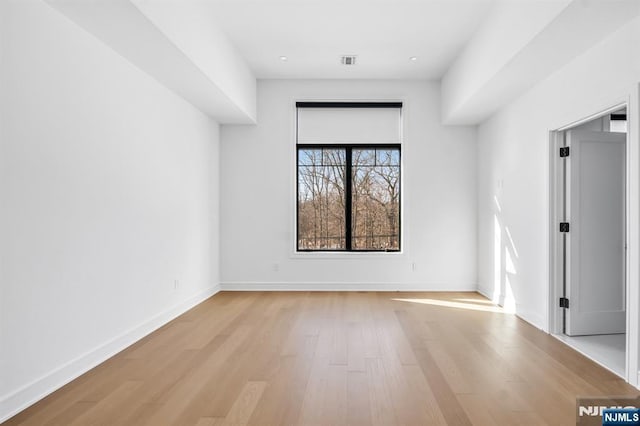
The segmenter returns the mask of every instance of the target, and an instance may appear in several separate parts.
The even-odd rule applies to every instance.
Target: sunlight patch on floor
[[[490,300],[477,299],[467,298],[455,298],[454,300],[459,302],[466,303],[476,304],[485,305],[489,305],[494,306],[495,304]]]
[[[486,306],[478,305],[476,300],[474,303],[465,303],[452,301],[423,298],[394,298],[391,300],[406,302],[453,308],[486,312],[501,313],[507,313],[504,309],[498,306]]]

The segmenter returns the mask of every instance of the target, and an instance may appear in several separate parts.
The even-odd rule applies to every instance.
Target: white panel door
[[[571,227],[567,236],[566,269],[566,294],[569,300],[569,307],[566,313],[565,333],[571,336],[582,335],[624,333],[626,320],[625,305],[625,155],[626,134],[575,130],[566,131],[570,155],[566,162],[566,214]]]

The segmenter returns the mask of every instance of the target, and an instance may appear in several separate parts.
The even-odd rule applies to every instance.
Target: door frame
[[[633,194],[638,190],[637,169],[638,144],[632,142],[637,138],[638,126],[636,106],[630,97],[625,100],[589,116],[558,128],[549,132],[549,295],[548,303],[549,333],[556,335],[563,334],[563,308],[559,308],[559,299],[564,293],[563,282],[563,243],[562,235],[558,230],[558,224],[563,218],[565,189],[562,162],[559,156],[559,148],[564,145],[564,131],[602,117],[622,108],[627,107],[627,128],[625,154],[626,169],[625,184],[625,236],[627,248],[625,255],[625,272],[626,328],[625,380],[636,387],[640,381],[640,374],[638,370],[638,313],[640,305],[638,283],[637,236],[638,228],[631,219],[638,216],[638,208],[633,202],[638,200]]]

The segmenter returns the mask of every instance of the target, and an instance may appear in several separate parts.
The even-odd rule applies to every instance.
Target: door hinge
[[[561,222],[559,225],[559,231],[563,233],[569,232],[570,230],[570,226],[569,222]]]
[[[569,308],[569,299],[564,297],[561,297],[559,300],[559,307],[562,308]]]
[[[560,147],[559,152],[561,158],[568,157],[569,157],[570,153],[570,147]]]

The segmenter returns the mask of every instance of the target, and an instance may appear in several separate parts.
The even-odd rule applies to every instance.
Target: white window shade
[[[359,108],[361,107],[349,108],[304,107],[298,109],[298,144],[307,144],[346,143],[353,144],[364,143],[368,144],[391,143],[396,144],[401,142],[401,108],[391,107]]]

